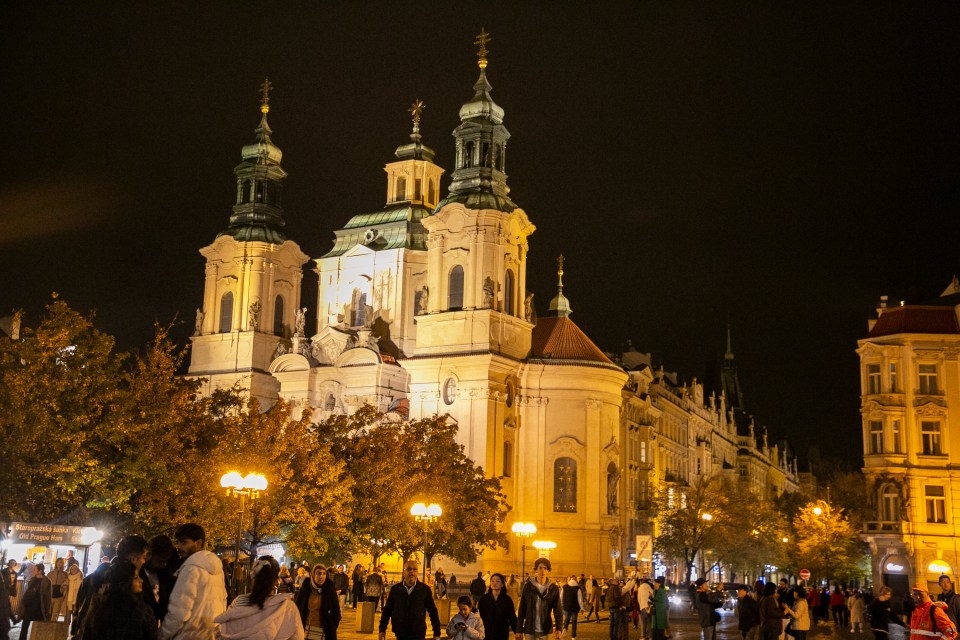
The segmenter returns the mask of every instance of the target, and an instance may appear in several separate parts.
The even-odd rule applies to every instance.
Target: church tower
[[[236,200],[228,227],[209,245],[199,251],[207,261],[203,303],[197,314],[188,376],[207,378],[206,392],[238,383],[266,407],[275,403],[280,384],[266,371],[277,353],[287,350],[290,336],[303,330],[298,324],[302,274],[302,266],[308,259],[297,244],[286,237],[282,205],[283,182],[287,175],[280,164],[282,152],[272,141],[268,122],[270,82],[266,79],[261,87],[261,118],[254,142],[241,148],[242,161],[234,170],[237,185]]]
[[[336,231],[334,248],[316,261],[319,279],[317,333],[313,341],[326,350],[341,349],[348,333],[369,332],[384,352],[396,358],[412,354],[416,346],[416,316],[426,313],[430,293],[427,283],[426,230],[421,222],[436,208],[443,169],[434,163],[435,152],[423,143],[419,127],[425,105],[418,99],[410,109],[413,127],[409,142],[395,149],[396,161],[386,164],[387,184],[385,205],[381,210],[352,217],[343,228]]]
[[[417,317],[416,353],[402,364],[411,374],[411,415],[450,414],[458,423],[458,437],[467,454],[491,476],[500,476],[511,459],[503,454],[505,438],[514,429],[519,366],[530,350],[532,326],[526,300],[527,237],[536,229],[525,213],[508,196],[505,153],[509,133],[503,123],[504,110],[493,101],[486,73],[489,36],[483,30],[478,38],[480,75],[474,87],[474,96],[459,109],[461,123],[453,132],[456,144],[455,167],[449,192],[423,224],[427,232],[427,286],[429,296],[425,314]]]

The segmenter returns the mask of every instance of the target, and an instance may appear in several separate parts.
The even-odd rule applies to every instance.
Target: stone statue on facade
[[[257,330],[259,326],[261,307],[259,299],[249,305],[248,310],[248,328],[251,330]]]
[[[618,510],[618,487],[620,475],[619,471],[608,475],[607,498],[608,508],[607,513],[611,515],[617,514]]]
[[[279,358],[281,356],[287,354],[287,349],[282,342],[278,342],[275,350],[273,355],[273,359]]]
[[[202,330],[203,324],[205,316],[205,312],[200,308],[196,309],[195,326],[195,330],[193,335],[197,336],[202,334]]]
[[[297,310],[295,316],[295,336],[304,336],[305,320],[305,315],[307,310],[306,306],[302,308]]]
[[[493,308],[495,285],[493,280],[488,276],[485,280],[483,286],[483,308]]]
[[[534,318],[534,310],[533,303],[534,293],[530,291],[526,296],[524,302],[524,319],[528,322],[533,322]]]
[[[417,316],[426,314],[428,311],[429,289],[427,285],[423,285],[415,292],[415,315]]]

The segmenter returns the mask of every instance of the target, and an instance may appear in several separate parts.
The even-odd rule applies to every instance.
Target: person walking
[[[594,615],[596,624],[600,622],[599,613],[601,606],[601,601],[602,589],[599,582],[593,575],[589,575],[588,582],[591,586],[591,590],[589,596],[589,610],[587,616],[586,622],[590,622],[590,616]]]
[[[352,590],[353,608],[356,609],[359,602],[362,602],[364,598],[364,581],[365,579],[364,570],[361,564],[357,563],[354,568],[351,579],[352,581]]]
[[[701,631],[700,636],[701,640],[715,640],[716,630],[716,624],[720,621],[720,617],[716,610],[722,603],[718,600],[717,593],[708,589],[707,581],[703,578],[698,578],[694,583],[696,587],[694,604],[697,612]]]
[[[485,636],[485,629],[483,621],[480,615],[472,613],[473,602],[470,596],[460,596],[457,602],[458,612],[449,622],[446,630],[447,636],[453,640],[484,640]]]
[[[650,613],[652,606],[652,599],[654,590],[650,580],[645,577],[641,581],[637,589],[637,605],[639,613],[640,633],[641,640],[650,640],[651,635],[650,622]]]
[[[759,602],[748,594],[747,585],[738,585],[737,594],[736,614],[738,618],[738,628],[741,632],[742,640],[758,640],[760,631],[760,617]]]
[[[385,581],[383,576],[379,567],[375,567],[371,573],[366,578],[364,586],[364,590],[366,601],[374,603],[374,611],[380,609],[381,599],[385,590]]]
[[[478,572],[476,578],[470,583],[470,594],[475,608],[479,601],[480,597],[487,591],[487,584],[483,577],[482,572]]]
[[[549,579],[548,575],[552,567],[549,559],[541,557],[536,560],[533,566],[534,574],[525,581],[522,588],[518,613],[516,640],[542,640],[555,629],[556,640],[562,640],[562,616],[559,587]]]
[[[227,598],[224,575],[221,560],[213,553],[204,549],[206,536],[203,528],[198,524],[190,523],[179,527],[174,534],[177,551],[183,563],[176,573],[176,582],[170,597],[167,613],[162,622],[159,635],[161,640],[213,640],[216,632],[215,618],[225,611]]]
[[[65,615],[65,599],[68,579],[67,574],[64,568],[65,562],[63,558],[57,558],[54,563],[54,567],[48,576],[51,583],[52,591],[52,610],[50,620],[57,621],[61,615]]]
[[[906,632],[907,626],[891,610],[891,605],[890,601],[893,593],[891,588],[884,586],[880,590],[876,598],[872,601],[868,607],[870,626],[876,640],[886,640],[890,635],[890,625],[897,625]]]
[[[331,580],[334,591],[337,595],[339,607],[341,611],[346,606],[349,590],[349,578],[346,573],[346,567],[333,565],[328,572],[328,579]]]
[[[218,638],[225,640],[304,640],[304,628],[300,619],[300,614],[289,593],[276,593],[279,583],[280,566],[276,559],[271,556],[262,556],[254,564],[250,572],[252,583],[250,593],[240,595],[233,601],[228,609],[214,618],[214,622],[219,624]]]
[[[128,562],[120,562],[109,571],[108,587],[104,592],[97,595],[89,613],[84,619],[79,636],[85,640],[156,640],[158,636],[158,622],[153,610],[144,599],[143,594],[144,583],[139,574],[139,568]]]
[[[519,601],[521,589],[521,581],[517,578],[516,574],[511,574],[511,575],[506,585],[507,594],[513,602],[515,610],[519,605]]]
[[[809,607],[804,589],[798,585],[793,587],[792,591],[793,595],[793,605],[786,610],[786,614],[792,619],[791,630],[791,635],[797,640],[806,640],[807,631],[810,629],[811,624],[809,612]]]
[[[579,613],[584,607],[584,604],[579,584],[575,575],[571,575],[561,590],[561,603],[563,615],[563,624],[562,629],[565,636],[568,628],[572,627],[570,638],[574,640],[577,636],[577,624]]]
[[[622,593],[619,581],[615,578],[610,578],[607,583],[607,587],[605,595],[605,603],[607,607],[609,615],[609,640],[619,640],[620,634],[621,616],[625,613],[621,603]]]
[[[134,566],[138,571],[144,564],[148,555],[149,546],[146,539],[138,535],[128,535],[121,538],[117,545],[117,555],[109,562],[102,561],[100,565],[89,575],[82,579],[74,608],[75,612],[71,627],[72,637],[77,638],[80,630],[83,626],[85,617],[89,614],[95,603],[97,596],[107,589],[111,572],[123,563]]]
[[[52,586],[50,580],[46,577],[44,564],[39,562],[35,564],[31,563],[33,571],[33,575],[25,587],[21,600],[21,625],[20,640],[25,640],[29,638],[31,621],[49,621],[52,611]]]
[[[329,579],[329,575],[323,564],[315,564],[311,570],[309,580],[302,586],[295,599],[295,603],[299,612],[307,640],[336,640],[337,632],[341,619],[340,600],[336,593],[333,581]]]
[[[764,587],[763,597],[759,603],[761,622],[761,640],[777,640],[783,631],[783,621],[786,616],[779,602],[776,590],[776,585],[772,583],[767,583]]]
[[[930,599],[928,588],[925,582],[918,582],[911,587],[911,592],[917,604],[912,614],[910,622],[910,630],[911,638],[940,637],[950,640],[954,640],[957,636],[957,628],[950,619],[946,611],[947,605],[942,602],[934,602]]]
[[[853,590],[847,600],[847,606],[849,613],[850,629],[851,633],[858,633],[864,630],[864,623],[865,603],[862,594],[857,590]]]
[[[653,640],[664,640],[667,636],[667,630],[669,626],[669,603],[665,576],[659,576],[654,580],[653,607],[650,613],[651,621],[651,635]]]
[[[517,630],[517,618],[515,604],[505,587],[503,574],[495,573],[491,577],[489,591],[482,596],[478,604],[478,612],[483,622],[485,636],[486,640],[508,640]]]
[[[84,577],[80,570],[79,563],[75,558],[71,558],[68,562],[67,567],[67,584],[64,608],[66,612],[66,618],[69,623],[72,623],[75,612],[78,593]]]
[[[845,613],[846,609],[845,598],[839,586],[835,585],[830,597],[829,603],[835,626],[841,628],[845,628]]]
[[[938,582],[941,592],[937,598],[937,602],[942,602],[946,604],[946,613],[956,628],[960,628],[960,600],[955,591],[954,586],[949,576],[944,574],[939,577]]]
[[[419,564],[414,560],[409,560],[404,564],[402,581],[392,586],[383,609],[379,625],[379,640],[385,640],[388,624],[392,623],[392,629],[398,640],[425,640],[426,634],[425,616],[429,615],[435,640],[441,637],[441,628],[438,612],[430,589],[417,579]]]

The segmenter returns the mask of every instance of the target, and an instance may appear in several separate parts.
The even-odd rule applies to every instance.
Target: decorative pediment
[[[916,415],[920,417],[944,417],[946,414],[946,407],[935,401],[927,399],[924,404],[916,406],[915,409]]]
[[[461,247],[452,247],[444,252],[444,255],[448,255],[457,258],[464,258],[469,255],[469,250],[465,248]]]
[[[619,461],[620,452],[620,448],[618,443],[615,438],[611,436],[610,442],[603,448],[603,452],[607,455],[608,459],[615,462]]]
[[[372,249],[367,246],[363,244],[358,243],[353,247],[346,252],[343,256],[345,258],[361,256],[369,256],[375,253]]]
[[[569,455],[578,458],[582,458],[585,450],[585,445],[576,438],[569,436],[560,436],[548,444],[553,452],[554,457],[561,457],[565,455]]]

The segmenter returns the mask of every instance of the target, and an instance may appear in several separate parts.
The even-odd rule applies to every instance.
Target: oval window
[[[515,390],[514,386],[512,382],[508,382],[506,390],[506,406],[509,408],[513,406],[514,399],[515,395]]]
[[[457,386],[455,379],[451,377],[445,381],[442,394],[444,403],[448,405],[452,405],[455,399]]]

